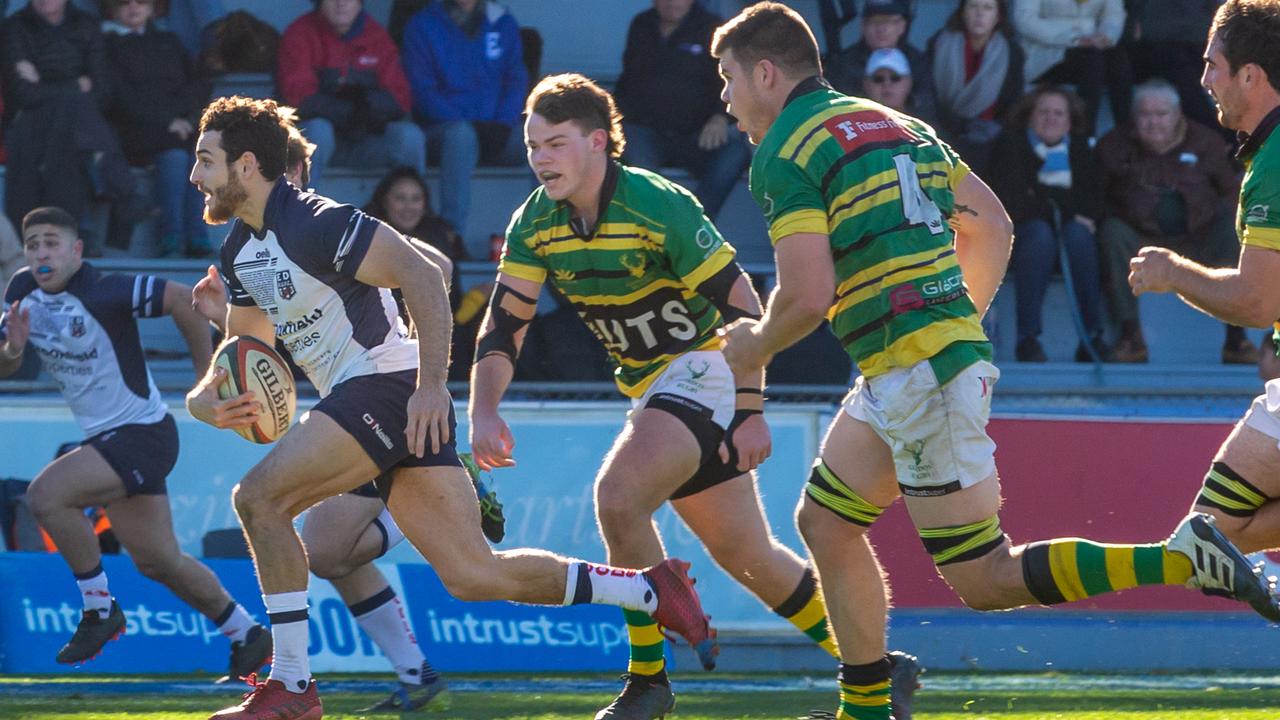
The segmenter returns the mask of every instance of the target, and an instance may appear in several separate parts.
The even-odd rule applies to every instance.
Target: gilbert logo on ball
[[[296,409],[296,390],[291,372],[285,362],[272,346],[254,337],[241,336],[228,339],[220,348],[214,360],[216,366],[226,369],[226,377],[218,389],[219,397],[225,399],[246,392],[253,392],[261,408],[259,419],[254,424],[232,428],[245,439],[261,444],[273,442],[287,431],[292,422]]]

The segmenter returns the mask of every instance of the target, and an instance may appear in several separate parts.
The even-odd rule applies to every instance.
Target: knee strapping
[[[1216,508],[1229,516],[1245,518],[1252,517],[1260,507],[1271,499],[1223,462],[1214,462],[1205,478],[1202,489],[1195,504]]]
[[[820,506],[829,510],[848,522],[864,527],[870,527],[885,510],[868,502],[847,486],[820,458],[814,465],[805,492]]]
[[[998,548],[1006,539],[1001,529],[998,515],[985,520],[965,525],[934,528],[920,528],[919,532],[923,545],[938,566],[972,560],[986,555]]]

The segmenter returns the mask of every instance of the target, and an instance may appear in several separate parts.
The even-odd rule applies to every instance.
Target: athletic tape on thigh
[[[814,465],[805,492],[819,505],[831,511],[844,520],[863,527],[870,527],[885,509],[874,505],[861,497],[847,486],[820,458]]]
[[[938,566],[970,560],[984,556],[999,547],[1006,538],[1001,529],[998,516],[994,516],[986,520],[960,526],[951,526],[936,528],[922,528],[918,531],[924,546]]]
[[[1202,489],[1196,500],[1196,504],[1215,508],[1230,516],[1239,517],[1251,517],[1263,505],[1271,499],[1223,462],[1214,462],[1205,478]]]

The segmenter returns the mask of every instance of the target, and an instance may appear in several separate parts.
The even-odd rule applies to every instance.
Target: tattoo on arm
[[[963,213],[972,215],[976,217],[980,214],[976,210],[960,203],[956,203],[954,207],[954,213],[957,214]]]

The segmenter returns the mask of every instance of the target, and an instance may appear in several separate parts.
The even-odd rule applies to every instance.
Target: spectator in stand
[[[289,25],[282,37],[278,57],[278,82],[284,102],[297,108],[305,138],[316,145],[310,172],[313,185],[322,186],[329,165],[376,167],[405,164],[425,173],[425,139],[421,128],[406,118],[410,108],[410,92],[397,49],[384,28],[363,9],[363,0],[316,0],[317,9],[302,16]]]
[[[1209,27],[1221,0],[1124,0],[1130,29],[1124,44],[1130,60],[1135,82],[1142,82],[1153,77],[1163,77],[1177,89],[1184,114],[1194,121],[1211,128],[1218,128],[1216,112],[1200,84],[1200,78],[1204,63],[1202,55]]]
[[[824,75],[836,90],[851,95],[859,95],[862,91],[863,79],[867,74],[867,63],[874,50],[897,48],[907,56],[914,80],[911,106],[931,116],[933,112],[932,90],[926,55],[906,41],[911,18],[911,10],[909,0],[865,0],[860,39],[856,44],[838,52],[831,52],[828,60],[824,65]]]
[[[1003,128],[1001,119],[1023,95],[1025,54],[1013,35],[1007,0],[961,0],[945,26],[930,41],[928,50],[939,130],[976,172],[985,177],[992,145]]]
[[[205,30],[214,22],[227,14],[222,0],[158,0],[157,13],[159,26],[173,33],[179,38],[189,55],[194,58],[198,56],[202,49]]]
[[[26,265],[23,244],[12,224],[4,214],[0,212],[0,286],[7,287],[9,280],[17,270]]]
[[[1009,124],[994,145],[991,164],[1000,171],[991,175],[991,185],[1015,223],[1015,241],[1010,264],[1015,281],[1017,325],[1016,360],[1027,362],[1045,362],[1047,358],[1039,341],[1043,300],[1051,277],[1059,262],[1059,246],[1064,247],[1083,325],[1096,353],[1103,357],[1098,249],[1095,237],[1096,224],[1103,211],[1097,160],[1086,135],[1078,130],[1085,125],[1085,111],[1080,98],[1058,86],[1040,86],[1014,107]],[[1089,353],[1082,341],[1075,355],[1076,361],[1089,361]]]
[[[1086,120],[1075,131],[1088,137],[1095,134],[1098,111],[1105,86],[1116,125],[1126,122],[1130,108],[1132,77],[1127,55],[1123,49],[1116,47],[1125,26],[1125,12],[1121,0],[1019,0],[1014,6],[1014,23],[1026,55],[1025,75],[1032,82],[1044,84],[1074,84],[1086,105]]]
[[[407,237],[421,241],[439,251],[448,259],[452,267],[449,291],[451,307],[455,318],[449,374],[450,380],[465,380],[469,378],[476,336],[491,284],[486,282],[484,287],[463,293],[459,262],[467,259],[467,253],[460,238],[447,221],[432,211],[430,191],[423,177],[413,168],[402,166],[391,169],[378,183],[364,212],[385,222]]]
[[[1127,281],[1130,261],[1142,246],[1166,247],[1210,267],[1235,266],[1240,250],[1233,223],[1241,175],[1228,156],[1220,134],[1184,117],[1176,87],[1157,77],[1135,88],[1132,125],[1114,129],[1101,140],[1097,150],[1103,167],[1107,218],[1102,224],[1099,237],[1106,263],[1107,293],[1112,312],[1121,332],[1109,359],[1116,362],[1147,362],[1148,353],[1139,321],[1138,306]],[[1250,364],[1255,363],[1257,350],[1242,328],[1228,325],[1222,353],[1223,363]]]
[[[905,54],[896,48],[874,50],[867,61],[861,95],[871,100],[903,113],[919,118],[929,123],[933,123],[933,118],[922,114],[912,103],[911,96],[914,85],[909,62]]]
[[[441,166],[441,215],[465,238],[469,208],[471,174],[478,163],[510,166],[523,164],[525,156],[521,116],[528,85],[518,24],[505,7],[497,3],[479,0],[443,0],[425,8],[411,19],[404,33],[404,64],[412,90],[414,111],[418,120],[425,124],[430,158]]]
[[[719,96],[723,85],[718,73],[718,61],[710,55],[711,36],[722,19],[689,0],[653,0],[653,8],[634,16],[629,28],[615,97],[624,119],[624,130],[627,141],[622,162],[657,172],[664,166],[682,167],[692,172],[698,180],[694,191],[708,216],[714,218],[751,161],[751,151],[744,134],[732,123]]]
[[[117,137],[101,111],[100,102],[107,89],[103,39],[97,19],[62,0],[32,0],[0,25],[0,55],[8,112],[5,214],[21,218],[37,206],[55,205],[70,211],[84,226],[88,218],[89,202],[96,193],[114,202],[115,243],[127,248],[129,229],[150,210],[150,203],[136,194],[136,181],[125,161]],[[80,229],[87,257],[101,256],[100,239],[85,226]]]
[[[160,254],[164,257],[206,257],[212,253],[207,226],[203,219],[204,196],[187,179],[196,138],[195,128],[209,94],[209,87],[197,75],[193,59],[187,54],[176,34],[158,29],[153,22],[154,0],[106,0],[103,7],[111,19],[102,24],[106,50],[108,89],[104,107],[108,119],[114,126],[128,161],[137,166],[155,165],[154,192],[160,211]]]

